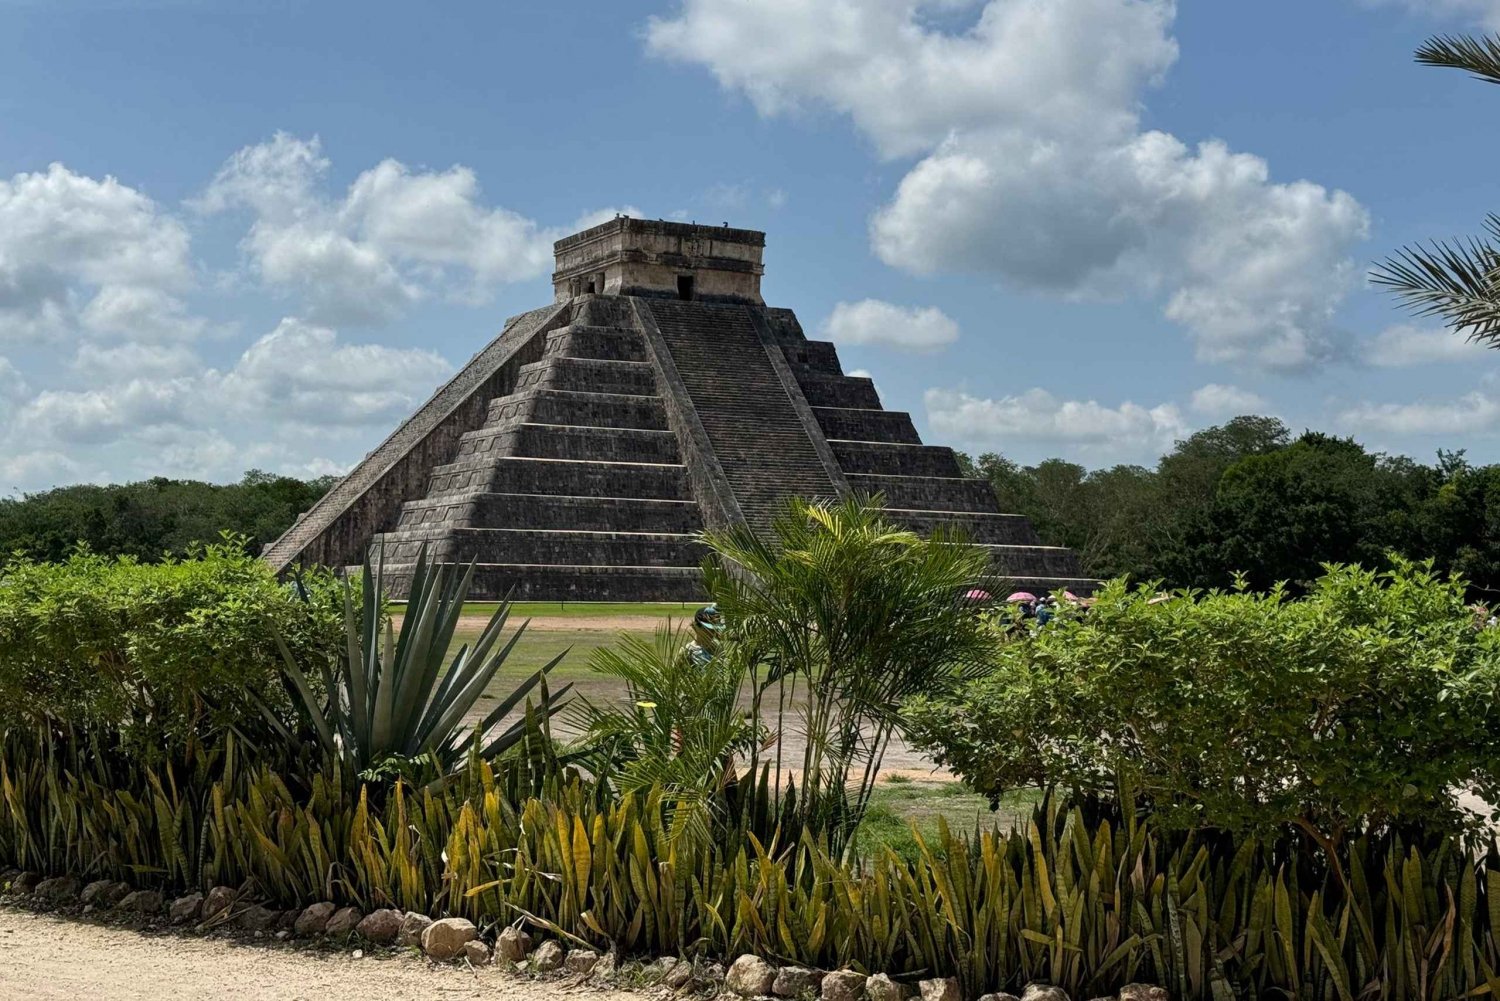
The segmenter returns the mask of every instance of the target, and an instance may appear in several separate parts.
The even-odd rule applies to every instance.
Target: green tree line
[[[1075,548],[1090,576],[1161,580],[1169,587],[1226,587],[1242,572],[1256,590],[1289,580],[1294,588],[1321,575],[1321,564],[1332,562],[1384,567],[1391,552],[1417,560],[1433,559],[1439,571],[1460,574],[1471,582],[1473,598],[1491,601],[1500,596],[1500,465],[1475,466],[1460,451],[1439,451],[1433,464],[1367,450],[1355,440],[1308,430],[1297,437],[1276,417],[1242,416],[1179,440],[1154,470],[1133,464],[1093,470],[1055,457],[1028,467],[994,453],[962,458],[971,473],[990,481],[1004,510],[1028,515],[1045,543]]]
[[[0,563],[17,554],[41,561],[61,561],[81,543],[96,553],[156,561],[165,556],[183,556],[196,544],[216,542],[225,531],[244,537],[252,556],[280,535],[337,481],[335,476],[306,481],[250,469],[238,483],[219,484],[159,477],[128,484],[67,486],[0,500]]]

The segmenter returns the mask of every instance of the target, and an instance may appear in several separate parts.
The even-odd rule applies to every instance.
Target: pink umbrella
[[[1064,590],[1063,597],[1070,602],[1075,602],[1079,600],[1077,595],[1068,590]]]
[[[1006,600],[1011,603],[1020,602],[1037,601],[1036,596],[1029,592],[1019,591],[1010,594]]]
[[[986,602],[992,600],[992,595],[988,592],[981,589],[974,589],[965,593],[964,599],[968,601],[981,602]]]

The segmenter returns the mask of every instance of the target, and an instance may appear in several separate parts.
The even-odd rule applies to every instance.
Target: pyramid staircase
[[[678,600],[696,597],[702,549],[694,535],[703,527],[641,330],[618,322],[622,314],[597,301],[568,324],[546,333],[541,360],[519,366],[514,391],[490,401],[484,426],[460,435],[453,459],[432,469],[425,497],[404,503],[394,529],[374,536],[371,556],[382,553],[394,594],[405,591],[405,577],[423,544],[442,561],[477,561],[473,598],[500,598],[511,592],[520,600]]]

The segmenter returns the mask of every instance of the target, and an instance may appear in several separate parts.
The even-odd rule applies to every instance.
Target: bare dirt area
[[[325,953],[218,939],[155,935],[0,907],[0,999],[39,1001],[149,1001],[241,998],[265,1001],[347,1001],[486,998],[501,1001],[560,1001],[565,998],[636,1001],[643,995],[532,981],[496,968],[473,969],[462,965],[436,966],[419,957],[401,956],[353,958],[351,952]]]

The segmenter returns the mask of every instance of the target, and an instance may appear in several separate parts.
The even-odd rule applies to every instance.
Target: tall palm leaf
[[[1486,235],[1405,246],[1376,267],[1371,274],[1371,282],[1384,288],[1417,315],[1441,318],[1451,329],[1489,347],[1500,347],[1500,245],[1500,216],[1491,214],[1485,223]],[[1416,52],[1416,61],[1424,65],[1462,69],[1482,80],[1500,84],[1500,36],[1437,36],[1426,41]]]

